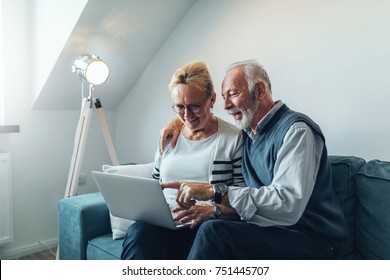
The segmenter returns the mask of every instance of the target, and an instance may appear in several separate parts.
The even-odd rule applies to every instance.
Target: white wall
[[[5,116],[4,111],[4,104],[3,85],[3,39],[2,22],[2,1],[0,1],[0,125],[4,125],[4,120]]]
[[[11,177],[14,231],[14,242],[9,244],[0,246],[0,259],[7,259],[46,249],[46,244],[53,246],[57,241],[57,201],[64,196],[72,152],[75,133],[80,111],[32,111],[31,106],[31,97],[33,93],[32,80],[34,71],[39,65],[30,64],[30,58],[36,51],[33,46],[36,39],[33,35],[39,33],[33,23],[33,17],[38,15],[33,12],[33,1],[27,0],[3,0],[4,17],[4,52],[6,53],[4,61],[5,77],[4,81],[5,101],[5,120],[7,124],[20,124],[20,133],[8,134],[0,134],[0,150],[11,152]],[[87,147],[81,172],[86,174],[86,184],[79,187],[79,193],[98,191],[90,175],[90,170],[102,168],[100,164],[110,162],[107,149],[95,115],[92,120]],[[51,44],[56,45],[59,38],[51,37],[46,38],[46,48],[50,48]],[[113,129],[113,112],[105,112],[111,129]],[[48,13],[54,11],[42,9],[41,13]],[[66,11],[62,6],[62,13]]]
[[[55,0],[35,0],[30,2],[31,26],[33,26],[31,36],[33,39],[32,45],[31,60],[33,67],[31,85],[33,89],[32,94],[32,102],[38,96],[57,60],[58,56],[61,52],[85,5],[89,1],[85,0]]]
[[[368,160],[375,158],[390,161],[390,152],[388,145],[390,134],[388,105],[390,101],[389,60],[390,38],[388,28],[390,24],[390,2],[381,0],[311,1],[204,0],[199,0],[167,40],[138,81],[115,112],[115,124],[113,112],[106,112],[110,128],[114,136],[120,162],[147,162],[153,160],[160,128],[175,115],[171,108],[171,102],[167,86],[173,71],[180,66],[192,60],[204,60],[209,66],[218,95],[225,67],[233,61],[255,57],[266,67],[272,80],[275,99],[282,99],[292,108],[308,114],[321,125],[327,138],[329,153],[360,156]],[[10,258],[45,248],[39,241],[55,244],[57,236],[56,202],[64,195],[72,150],[74,135],[79,115],[77,111],[31,111],[31,98],[34,94],[33,85],[40,83],[32,73],[39,65],[30,57],[36,52],[35,45],[58,46],[60,38],[48,37],[45,45],[37,42],[38,26],[30,26],[34,21],[32,10],[34,1],[24,0],[3,0],[6,11],[5,41],[5,121],[9,124],[19,124],[22,132],[13,134],[0,134],[0,150],[10,152],[12,159],[12,186],[15,241],[8,245],[0,246],[0,259]],[[96,187],[89,175],[90,170],[99,169],[102,163],[110,162],[97,121],[94,117],[82,171],[88,175],[86,185],[80,186],[80,193],[95,191]],[[214,113],[231,122],[231,118],[223,111],[219,96]]]
[[[160,128],[170,119],[175,116],[171,109],[171,103],[167,85],[174,70],[183,64],[193,60],[202,60],[207,63],[214,79],[216,90],[219,95],[225,67],[234,61],[255,58],[268,70],[272,82],[274,99],[282,99],[293,109],[298,110],[311,116],[322,128],[327,140],[329,154],[354,155],[370,160],[375,158],[390,161],[390,150],[388,145],[390,138],[390,111],[388,107],[390,103],[389,55],[390,43],[390,32],[389,1],[349,0],[298,1],[217,0],[211,1],[201,0],[196,3],[154,58],[139,80],[118,108],[116,114],[116,144],[123,160],[144,162],[153,160]],[[219,96],[214,113],[229,121],[233,121],[222,109],[221,100]]]

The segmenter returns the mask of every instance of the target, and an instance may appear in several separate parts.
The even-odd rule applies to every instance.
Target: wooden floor
[[[16,260],[55,260],[56,258],[56,254],[57,248],[53,248],[40,252],[36,253],[22,257],[16,258]]]

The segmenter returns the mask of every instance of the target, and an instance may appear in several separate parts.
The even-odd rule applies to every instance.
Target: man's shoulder
[[[314,120],[305,114],[291,110],[289,110],[288,117],[287,115],[286,121],[288,124],[286,131],[296,130],[300,130],[304,129],[308,131],[310,131],[317,135],[318,135],[324,140],[325,140],[324,136],[320,127]]]

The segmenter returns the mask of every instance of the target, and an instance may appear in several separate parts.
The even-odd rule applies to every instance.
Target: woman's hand
[[[162,154],[169,140],[172,147],[173,148],[175,147],[176,143],[181,131],[181,129],[183,125],[182,121],[178,118],[174,118],[176,119],[171,120],[165,127],[160,130],[159,144],[159,148],[160,154]]]
[[[193,229],[200,225],[203,222],[210,219],[214,218],[214,206],[210,203],[206,203],[208,204],[196,204],[187,209],[179,208],[181,207],[176,207],[171,210],[174,212],[180,212],[174,219],[175,221],[179,221],[183,223],[185,223],[189,221],[193,221],[189,228]]]

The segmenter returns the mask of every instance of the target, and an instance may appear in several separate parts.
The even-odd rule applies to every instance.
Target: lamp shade
[[[93,85],[99,85],[105,82],[109,75],[109,69],[106,63],[97,56],[86,54],[81,56],[80,56],[74,61],[73,70],[82,78],[88,82]]]

